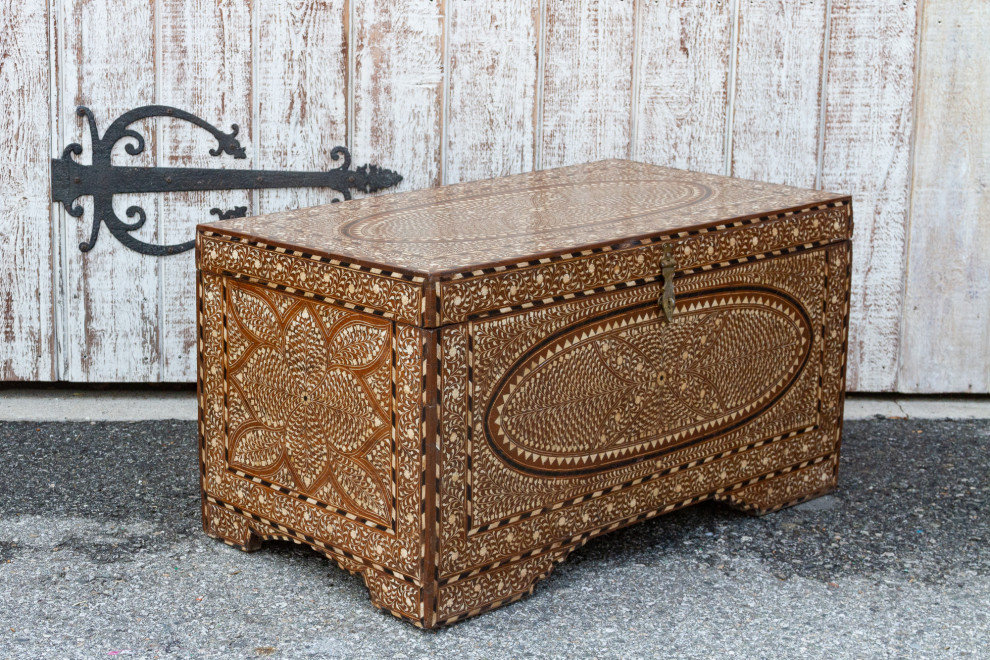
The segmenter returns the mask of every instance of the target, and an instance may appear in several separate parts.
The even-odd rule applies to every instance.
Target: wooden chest
[[[248,551],[275,537],[305,543],[365,578],[374,604],[426,628],[450,623],[516,600],[576,548],[597,535],[711,498],[756,514],[771,511],[826,492],[835,486],[842,417],[850,271],[850,197],[614,160],[200,226],[197,233],[200,428],[204,528],[207,533]]]

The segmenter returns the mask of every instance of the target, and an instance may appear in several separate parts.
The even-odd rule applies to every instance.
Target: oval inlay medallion
[[[704,184],[684,180],[670,181],[661,186],[638,180],[610,180],[592,182],[582,181],[516,190],[494,190],[485,194],[456,197],[370,215],[351,221],[343,226],[342,233],[350,238],[379,243],[421,243],[478,242],[488,240],[535,236],[617,222],[615,209],[631,209],[629,217],[654,214],[686,207],[708,198],[713,192]]]
[[[753,288],[712,291],[681,297],[672,323],[662,319],[655,304],[620,310],[557,333],[520,359],[500,382],[488,406],[486,432],[490,444],[505,461],[523,471],[554,475],[584,474],[612,469],[712,437],[753,419],[782,396],[802,371],[810,353],[812,332],[808,316],[793,300],[778,291]]]

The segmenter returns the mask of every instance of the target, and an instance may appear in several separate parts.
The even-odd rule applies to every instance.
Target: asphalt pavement
[[[572,555],[525,600],[439,631],[423,631],[372,608],[362,581],[308,550],[290,543],[271,543],[248,555],[206,537],[200,527],[195,424],[189,421],[61,423],[0,422],[0,658],[494,658],[579,657],[620,658],[990,658],[990,421],[877,419],[846,422],[839,488],[834,494],[758,519],[710,503],[683,510],[598,538]]]

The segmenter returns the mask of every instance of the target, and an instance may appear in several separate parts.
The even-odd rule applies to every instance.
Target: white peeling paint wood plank
[[[637,104],[637,140],[634,153],[636,159],[660,165],[719,174],[725,172],[725,142],[730,68],[733,3],[728,1],[713,3],[708,0],[682,0],[675,2],[641,2],[638,47],[639,53]]]
[[[916,135],[911,214],[908,237],[908,262],[901,332],[901,350],[897,389],[904,392],[958,392],[987,393],[990,389],[990,181],[990,5],[985,0],[927,0],[922,15],[918,93],[916,97]]]
[[[539,168],[550,168],[609,158],[627,158],[630,154],[631,114],[635,3],[603,0],[583,0],[576,2],[548,0],[546,6],[542,106],[542,135],[538,137],[541,151],[538,155]]]
[[[54,326],[51,227],[49,207],[49,57],[48,38],[49,24],[46,3],[42,0],[3,0],[0,4],[0,104],[4,108],[0,120],[0,133],[3,137],[0,149],[0,303],[0,381],[53,379]]]
[[[449,15],[449,33],[447,43],[449,65],[447,98],[445,184],[502,176],[532,170],[534,163],[540,15],[540,3],[532,0],[472,0],[450,2],[447,8]]]
[[[255,94],[257,98],[254,138],[259,166],[265,169],[300,170],[329,170],[342,164],[330,158],[332,148],[347,143],[347,2],[343,0],[322,1],[316,0],[261,0],[254,3],[256,27]],[[329,203],[341,195],[329,189],[260,190],[257,194],[259,214]]]
[[[826,1],[740,0],[739,5],[736,74],[731,142],[731,176],[810,188],[815,186],[818,168],[822,65],[826,23]]]
[[[829,46],[821,187],[827,190],[853,194],[855,221],[852,291],[847,386],[851,391],[895,391],[896,385],[899,329],[903,291],[906,228],[909,202],[913,91],[914,87],[917,8],[915,0],[892,3],[886,0],[833,0]]]
[[[62,258],[62,296],[59,302],[63,319],[61,380],[94,382],[155,381],[160,380],[159,291],[158,258],[128,250],[102,226],[94,248],[85,254],[77,246],[89,239],[93,215],[91,199],[83,198],[84,217],[74,218],[59,211]],[[124,111],[155,102],[155,3],[117,3],[62,0],[57,24],[60,46],[58,51],[59,109],[62,142],[53,151],[59,154],[68,143],[82,142],[82,161],[88,163],[92,154],[87,124],[73,113],[78,104],[92,108],[101,134]],[[122,220],[133,221],[124,214],[129,205],[142,206],[149,219],[134,235],[145,242],[159,242],[156,195],[115,195],[113,209]],[[122,140],[113,152],[115,164],[154,166],[157,147],[153,123],[146,121],[131,126],[146,138],[145,152],[135,156],[125,154]]]
[[[354,75],[352,80],[354,133],[352,153],[355,166],[371,163],[399,172],[404,178],[399,185],[383,190],[379,195],[440,185],[441,127],[443,108],[443,53],[444,3],[418,0],[381,0],[374,2],[357,2],[354,6]]]
[[[243,168],[252,166],[252,21],[250,0],[161,0],[160,37],[159,102],[189,111],[228,133],[233,123],[239,126],[238,138],[247,151],[247,159],[235,159],[232,155],[211,156],[208,150],[216,148],[217,142],[209,133],[188,123],[175,120],[158,120],[162,149],[158,159],[159,164],[169,167]],[[168,382],[187,382],[196,380],[195,287],[195,263],[193,250],[160,258],[161,338],[162,380]],[[209,211],[214,207],[224,210],[245,205],[249,214],[254,214],[250,191],[211,191],[165,194],[161,200],[160,230],[164,244],[182,243],[195,237],[195,224],[217,220]]]

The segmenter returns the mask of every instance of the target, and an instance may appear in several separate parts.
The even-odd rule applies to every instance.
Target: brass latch
[[[661,272],[664,284],[662,295],[660,301],[660,308],[668,322],[672,321],[675,308],[675,303],[674,284],[673,280],[676,267],[676,262],[673,256],[671,244],[663,245],[661,265]]]

